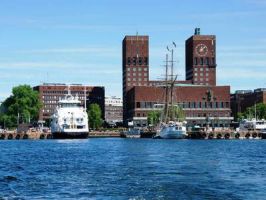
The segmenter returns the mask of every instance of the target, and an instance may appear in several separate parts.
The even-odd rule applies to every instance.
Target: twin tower
[[[137,36],[125,36],[123,43],[123,62],[122,66],[123,76],[123,116],[125,124],[126,122],[133,121],[136,126],[147,126],[147,122],[145,124],[145,118],[147,121],[147,114],[148,110],[152,110],[151,105],[155,103],[159,103],[164,100],[155,97],[151,99],[152,94],[150,94],[151,90],[156,90],[155,86],[156,84],[160,84],[159,81],[149,80],[149,37],[136,35]],[[215,95],[225,97],[220,100],[226,104],[230,103],[230,98],[226,98],[230,95],[230,87],[226,87],[221,91],[216,89],[216,39],[215,35],[200,35],[200,28],[196,28],[194,34],[186,40],[185,45],[186,80],[178,81],[176,82],[191,87],[186,90],[195,90],[196,85],[200,90],[205,91],[200,95],[204,96],[206,92],[212,92],[217,91],[219,92]],[[204,104],[204,99],[200,99],[197,97],[190,96],[189,99],[183,91],[177,98],[176,96],[176,101],[182,101],[182,104]],[[200,117],[211,114],[205,109],[206,112],[198,114]],[[189,116],[190,114],[186,108],[185,109],[186,115]],[[140,95],[145,90],[149,93],[145,93],[140,96]],[[137,100],[135,96],[139,96],[140,100]],[[146,112],[139,112],[143,108]],[[203,106],[198,108],[204,110]],[[142,107],[138,105],[143,104]],[[149,104],[148,108],[146,104]]]

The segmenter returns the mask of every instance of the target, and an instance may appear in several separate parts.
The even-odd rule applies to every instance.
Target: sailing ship
[[[84,108],[80,105],[82,101],[79,101],[78,96],[72,96],[69,87],[68,90],[68,94],[66,95],[61,99],[59,101],[54,113],[51,118],[52,118],[51,127],[51,132],[53,136],[53,138],[58,139],[66,139],[70,138],[72,139],[87,138],[89,133],[88,124],[88,116],[86,110],[86,97],[85,100],[85,108]],[[85,93],[85,98],[86,96],[86,91]]]
[[[163,107],[163,111],[161,116],[161,120],[159,126],[157,130],[157,137],[159,137],[163,139],[183,139],[187,137],[186,126],[186,122],[184,121],[179,121],[176,117],[176,110],[178,105],[174,105],[173,91],[177,76],[174,77],[173,72],[173,48],[171,51],[172,55],[171,64],[171,72],[170,79],[169,81],[168,74],[168,54],[166,54],[166,69],[165,86],[164,84],[165,92],[165,102]],[[169,97],[170,95],[170,99],[169,101]]]

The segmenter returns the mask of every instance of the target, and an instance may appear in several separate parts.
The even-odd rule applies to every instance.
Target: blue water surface
[[[222,199],[266,199],[266,140],[166,140],[109,138],[101,139],[94,138],[85,140],[19,140],[4,140],[0,141],[0,199]]]

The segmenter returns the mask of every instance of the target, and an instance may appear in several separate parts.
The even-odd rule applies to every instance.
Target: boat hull
[[[188,136],[187,135],[185,131],[167,131],[167,133],[163,132],[159,134],[161,135],[158,135],[163,139],[184,139]]]
[[[53,134],[52,132],[53,139],[84,139],[88,138],[89,133],[87,132],[54,132]]]

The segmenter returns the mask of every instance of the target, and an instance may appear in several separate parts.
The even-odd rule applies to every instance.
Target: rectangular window
[[[212,64],[215,65],[215,59],[216,58],[212,57]]]
[[[133,76],[136,76],[136,73],[133,73]]]
[[[197,76],[197,73],[194,73],[194,76]]]
[[[144,68],[144,71],[147,71],[147,68]]]
[[[201,56],[200,61],[200,65],[203,65],[203,58]]]
[[[205,64],[208,65],[209,65],[209,60],[208,56],[205,60]]]
[[[133,71],[136,71],[136,68],[134,66]]]
[[[206,71],[209,71],[209,68],[206,68]]]
[[[194,60],[194,65],[195,65],[199,64],[197,62],[197,57],[195,57]]]
[[[147,78],[144,78],[144,81],[147,81]]]
[[[200,73],[200,76],[203,76],[203,73]]]
[[[142,79],[140,78],[137,80],[142,81]]]
[[[130,72],[130,68],[127,68],[127,71]]]
[[[141,76],[143,74],[139,73],[138,76]]]
[[[138,71],[142,71],[142,68],[140,67],[139,66]]]
[[[131,79],[129,78],[126,79],[129,81],[131,81]]]
[[[133,57],[133,65],[136,65],[136,57]]]
[[[127,59],[127,64],[130,65],[131,65],[131,58],[129,56]]]

